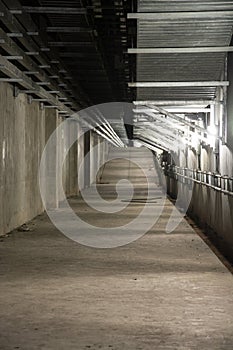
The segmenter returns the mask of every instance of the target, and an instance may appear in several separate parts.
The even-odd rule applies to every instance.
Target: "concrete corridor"
[[[232,275],[217,257],[184,219],[171,235],[165,232],[165,227],[174,205],[167,199],[158,222],[144,236],[132,243],[112,249],[96,249],[81,245],[67,238],[56,229],[44,213],[29,223],[31,232],[14,232],[0,241],[0,281],[1,285],[0,302],[0,349],[5,350],[17,349],[28,350],[84,350],[89,349],[140,350],[187,350],[191,349],[212,350],[232,350],[233,342],[233,284]],[[81,197],[71,199],[70,203],[78,215],[94,225],[109,227],[122,225],[138,215],[143,206],[147,185],[143,174],[133,162],[118,158],[106,164],[99,189],[102,196],[109,201],[116,198],[115,183],[123,177],[133,181],[135,188],[135,198],[121,214],[100,214],[84,203]],[[160,189],[154,184],[154,192],[158,199],[149,205],[160,206],[159,198]],[[146,167],[152,172],[153,159],[147,157]],[[132,150],[135,158],[138,153],[143,159],[143,153]]]

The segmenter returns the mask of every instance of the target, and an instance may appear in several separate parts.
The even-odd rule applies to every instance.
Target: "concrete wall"
[[[229,257],[233,255],[233,197],[215,190],[204,185],[194,183],[191,202],[189,207],[188,214],[199,224],[209,232]],[[232,153],[228,146],[220,145],[220,165],[219,169],[221,174],[224,175],[232,176],[232,170],[233,166],[232,157]],[[200,148],[201,170],[206,171],[215,172],[215,155],[212,148]],[[186,184],[179,184],[176,180],[167,177],[167,188],[169,195],[173,198],[177,198],[178,187],[180,192],[181,190],[183,200],[188,197],[189,186]],[[197,153],[189,148],[187,163],[189,169],[198,169]],[[184,159],[184,153],[180,157],[180,166],[185,168],[186,162]],[[182,202],[178,204],[182,207]]]
[[[215,190],[204,185],[195,183],[193,188],[192,199],[189,207],[188,214],[212,235],[213,238],[228,256],[233,256],[233,197]],[[201,147],[200,150],[200,165],[198,161],[198,154],[194,151],[188,148],[187,157],[187,161],[185,158],[186,151],[180,155],[180,167],[187,167],[190,169],[197,169],[199,164],[200,166],[200,170],[210,172],[216,172],[216,156],[212,147],[205,148]],[[233,176],[233,161],[231,145],[232,140],[229,135],[227,145],[223,145],[220,141],[219,154],[219,174],[224,175]],[[178,184],[177,181],[171,178],[167,178],[167,182],[168,192],[172,198],[176,198],[178,189],[181,191],[184,202],[187,197],[189,189],[188,184]],[[233,109],[232,113],[227,117],[233,119]],[[182,208],[182,203],[179,204]]]
[[[215,190],[206,186],[195,183],[193,190],[192,198],[189,209],[189,215],[214,235],[219,244],[221,245],[228,256],[233,256],[233,197]],[[200,165],[200,170],[210,172],[218,172],[222,175],[233,177],[233,54],[231,53],[228,58],[228,79],[230,83],[227,93],[226,109],[223,115],[223,122],[220,122],[220,125],[226,125],[226,144],[219,140],[219,156],[215,154],[214,150],[210,147],[199,147],[200,161],[198,161],[198,155],[196,151],[189,149],[179,155],[180,167],[187,167],[190,169],[197,169]],[[168,193],[175,199],[177,195],[177,181],[171,178],[167,178]],[[181,183],[180,188],[183,198],[186,198],[189,190],[188,185]],[[220,120],[219,114],[215,116]]]
[[[226,124],[227,144],[225,145],[221,145],[220,148],[220,171],[223,175],[227,174],[232,177],[233,177],[233,53],[229,53],[228,56],[228,79],[230,83],[230,86],[228,87],[227,94]]]
[[[39,214],[44,210],[41,199],[38,182],[38,171],[42,153],[47,141],[56,128],[64,120],[58,114],[55,109],[45,109],[41,110],[39,103],[35,102],[29,104],[26,94],[20,94],[16,99],[13,95],[13,90],[12,86],[6,83],[0,83],[0,197],[0,235],[7,233],[23,224]],[[87,187],[90,183],[90,180],[84,178],[84,174],[79,174],[82,178],[78,187],[78,167],[84,156],[84,136],[81,136],[78,140],[72,147],[69,152],[63,167],[63,184],[65,192],[68,197],[78,195],[80,188],[84,188],[84,181]],[[98,136],[91,133],[88,141],[86,141],[86,147],[88,147],[87,143],[98,145],[95,156],[91,158],[89,165],[90,169],[95,168],[101,157],[106,156],[106,152],[107,144]],[[53,154],[46,161],[46,166],[51,169],[55,166],[62,166],[59,163],[58,150],[65,152],[64,138],[57,139],[57,143]],[[69,121],[69,134],[80,135],[80,127],[75,121]],[[57,207],[62,195],[58,192],[55,200],[51,198],[50,207]],[[56,179],[52,178],[48,186],[56,186]]]
[[[233,256],[233,197],[222,193],[206,186],[194,183],[191,202],[188,211],[188,215],[196,221],[202,227],[206,229],[210,234],[215,236],[214,238],[218,240],[223,248],[229,256]],[[177,198],[178,187],[181,192],[185,203],[190,187],[186,184],[178,184],[176,180],[167,177],[167,189],[172,198]],[[182,200],[180,204],[182,208]]]
[[[27,101],[27,96],[21,95],[15,99],[13,96],[13,90],[11,86],[0,82],[0,165],[0,234],[3,234],[22,224],[33,217],[42,212],[43,209],[40,197],[37,178],[38,170],[38,166],[45,142],[45,111],[41,111],[38,104],[33,104],[29,105]]]
[[[107,159],[108,153],[108,146],[107,142],[102,139],[99,135],[95,133],[91,133],[91,138],[90,143],[91,141],[90,154],[90,161],[92,165],[90,171],[90,178],[91,184],[93,183],[100,182],[101,180],[102,172],[103,168],[101,168],[101,164]]]

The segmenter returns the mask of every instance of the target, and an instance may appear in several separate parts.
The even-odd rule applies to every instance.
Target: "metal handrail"
[[[207,187],[214,189],[214,190],[233,197],[233,178],[226,175],[222,175],[209,172],[203,171],[196,169],[192,169],[184,168],[173,165],[167,165],[163,168],[165,175],[170,177],[179,182],[190,185],[194,182]]]

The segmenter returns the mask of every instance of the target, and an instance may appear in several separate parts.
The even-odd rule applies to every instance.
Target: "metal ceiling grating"
[[[223,15],[221,11],[233,10],[233,1],[166,1],[138,0],[138,12],[161,13],[165,14],[166,19],[149,20],[141,19],[137,19],[137,48],[175,48],[208,47],[229,46],[232,36],[233,16]],[[183,54],[179,53],[169,54],[137,54],[137,82],[158,81],[203,81],[220,80],[223,72],[226,58],[226,53],[219,52],[217,53],[207,53]],[[215,98],[215,88],[198,88],[188,89],[163,89],[143,88],[137,89],[137,99],[184,99],[210,98]],[[198,18],[198,11],[217,11],[216,15],[210,17],[202,12],[202,17]],[[182,18],[182,14],[187,11],[195,14],[193,19],[186,19]],[[169,18],[169,13],[178,14],[176,18]]]
[[[188,11],[202,11],[209,10],[207,11],[226,10],[233,10],[233,1],[229,1],[213,0],[209,1],[199,0],[194,1],[186,0],[187,1],[181,0],[143,0],[138,0],[138,12],[165,12]]]

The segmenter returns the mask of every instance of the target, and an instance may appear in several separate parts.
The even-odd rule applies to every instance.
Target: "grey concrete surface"
[[[196,219],[203,227],[207,227],[212,230],[217,234],[219,240],[223,241],[223,245],[232,247],[232,253],[233,251],[233,197],[227,195],[216,191],[213,189],[196,183],[194,186],[192,199],[189,210],[190,215]],[[233,138],[229,134],[227,146],[220,144],[219,153],[219,173],[222,175],[226,175],[232,178],[233,172],[232,159],[233,155],[232,150]],[[216,173],[215,166],[215,154],[212,148],[208,147],[207,149],[201,147],[201,170],[209,172],[210,171]],[[187,151],[187,156],[181,151],[179,162],[180,160],[180,166],[189,168],[190,169],[198,169],[197,153],[189,148]],[[176,197],[177,193],[177,185],[175,180],[169,178],[168,185],[168,191],[172,197]],[[189,189],[186,184],[180,184],[184,197]],[[227,117],[233,121],[233,114],[232,113]]]
[[[173,208],[171,202],[166,200],[162,215],[159,220],[149,232],[136,242],[114,249],[95,249],[82,246],[70,240],[57,231],[44,213],[30,222],[31,232],[15,232],[0,241],[0,349],[5,350],[17,349],[30,350],[84,350],[89,349],[140,350],[189,350],[193,349],[210,350],[233,350],[233,282],[232,275],[184,219],[176,230],[170,234],[165,234],[165,226]],[[134,182],[137,197],[145,196],[145,179],[139,169],[132,163],[120,159],[105,167],[99,191],[109,200],[115,198],[114,185],[123,175]],[[71,204],[75,211],[87,221],[106,227],[116,226],[132,219],[143,207],[143,202],[131,202],[126,211],[118,215],[101,215],[90,208],[79,198],[71,199]]]
[[[7,233],[43,212],[43,207],[39,190],[38,179],[38,174],[41,157],[46,143],[50,136],[56,128],[65,119],[58,116],[56,109],[47,109],[41,110],[38,102],[28,103],[26,94],[20,94],[15,98],[13,94],[13,87],[9,84],[0,82],[0,87],[0,197],[0,236]],[[73,196],[79,193],[78,182],[77,166],[82,161],[84,152],[84,140],[82,135],[69,151],[67,158],[63,167],[64,187],[67,196]],[[57,144],[52,155],[48,155],[47,167],[60,166],[59,161],[58,152],[63,152],[65,147],[63,138],[57,138]],[[99,144],[98,152],[96,152],[92,166],[94,167],[101,157],[105,157],[107,148],[105,143],[101,137],[95,135],[95,144]],[[80,137],[80,124],[70,121],[70,135],[74,134]],[[61,193],[57,193],[57,198],[48,198],[52,207],[57,207],[61,197]],[[50,186],[56,186],[56,179],[52,178],[50,182]],[[80,187],[85,185],[80,181]],[[91,138],[94,137],[92,133]]]
[[[28,104],[26,95],[21,94],[15,99],[13,95],[13,88],[10,84],[0,83],[0,185],[0,235],[10,231],[43,211],[42,203],[40,197],[37,181],[38,166],[45,142],[45,111],[41,111],[38,103]]]
[[[195,183],[193,187],[192,196],[188,212],[190,216],[194,218],[202,226],[209,229],[213,230],[217,235],[218,239],[222,241],[223,249],[228,250],[228,255],[233,253],[233,197],[227,195],[220,192],[218,192],[211,188]],[[168,193],[173,197],[177,197],[177,181],[171,178],[167,180],[168,187]],[[183,197],[186,198],[189,191],[189,186],[186,184],[180,184],[179,187]]]

